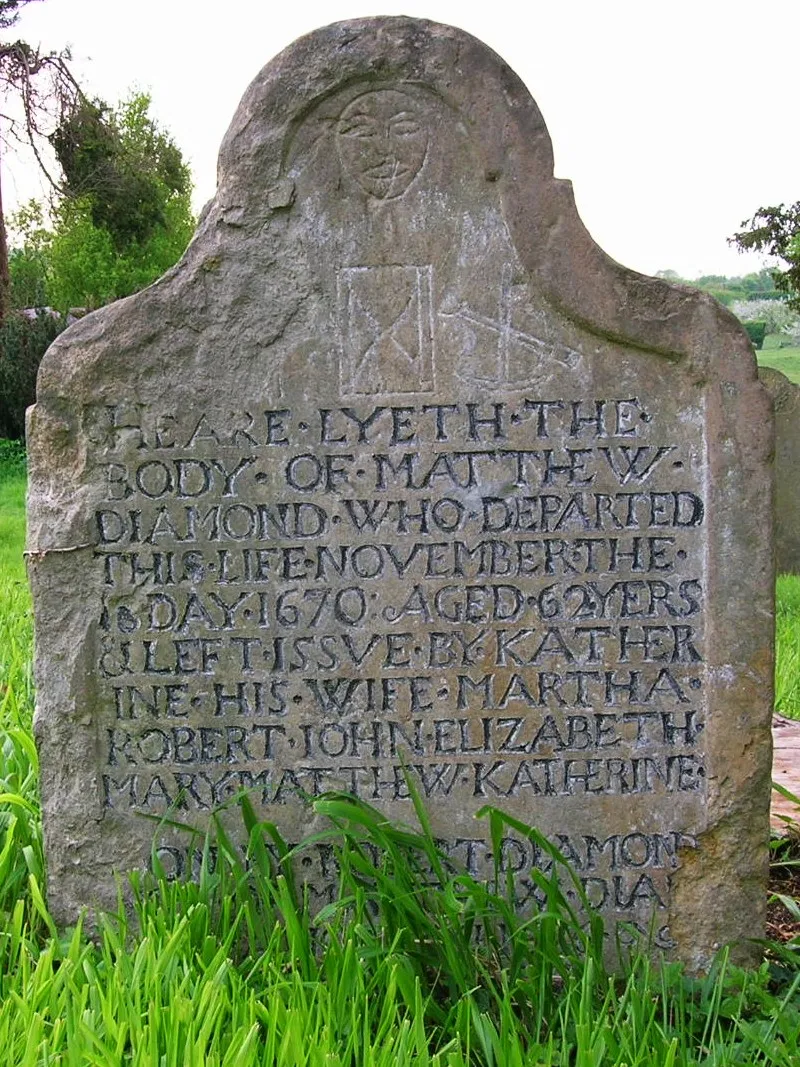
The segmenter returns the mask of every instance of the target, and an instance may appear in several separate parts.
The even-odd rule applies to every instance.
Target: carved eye
[[[373,119],[366,116],[357,116],[351,120],[342,124],[339,131],[341,136],[359,138],[370,138],[376,136],[377,132],[377,127]]]
[[[390,121],[390,128],[392,133],[397,136],[404,137],[415,136],[422,132],[419,122],[410,115],[402,114],[392,118]]]

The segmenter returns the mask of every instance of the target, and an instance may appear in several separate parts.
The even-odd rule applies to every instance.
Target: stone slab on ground
[[[772,727],[773,745],[773,781],[800,798],[800,721],[790,719],[776,715],[773,719]],[[784,797],[778,791],[773,791],[771,802],[771,824],[774,830],[784,831],[787,827],[787,819],[792,820],[800,831],[800,805]]]

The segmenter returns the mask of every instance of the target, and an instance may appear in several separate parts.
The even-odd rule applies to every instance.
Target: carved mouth
[[[402,163],[394,157],[388,157],[375,164],[364,168],[363,172],[365,177],[375,180],[384,181],[390,181],[394,179],[404,179],[412,173],[412,167]]]

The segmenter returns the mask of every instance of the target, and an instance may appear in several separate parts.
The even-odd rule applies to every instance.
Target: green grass
[[[763,349],[756,351],[757,360],[759,365],[771,367],[780,371],[796,384],[800,384],[800,347],[779,347],[781,341],[787,339],[778,335],[770,335],[765,338]]]
[[[777,580],[776,613],[776,660],[775,683],[775,711],[787,717],[800,720],[800,575],[780,575]]]
[[[78,928],[63,938],[34,939],[26,929],[24,904],[17,907],[0,934],[0,1047],[4,1065],[85,1064],[274,1065],[293,1067],[438,1065],[442,1067],[651,1066],[704,1064],[796,1066],[800,1052],[800,971],[792,960],[747,973],[730,966],[724,951],[708,978],[690,980],[672,963],[658,970],[640,956],[620,976],[607,973],[592,938],[574,920],[555,880],[545,878],[548,905],[529,922],[520,922],[504,894],[437,866],[436,846],[426,830],[417,834],[386,824],[371,808],[343,796],[320,799],[318,813],[328,815],[342,872],[339,902],[312,920],[286,869],[274,868],[262,849],[260,828],[252,827],[248,867],[221,840],[221,862],[204,865],[196,885],[163,883],[137,896],[135,933],[123,911],[105,921],[94,943]],[[478,925],[484,932],[478,945],[472,935]]]
[[[780,333],[773,333],[767,335],[764,339],[762,351],[768,352],[782,349],[786,351],[800,351],[796,348],[792,348],[789,344],[787,335]]]
[[[25,534],[25,523],[24,510],[26,483],[25,461],[24,452],[17,442],[0,440],[0,574],[6,575],[15,580],[24,580],[25,575],[22,552]]]
[[[33,690],[31,667],[32,623],[30,597],[23,564],[25,475],[24,454],[13,442],[0,441],[0,920],[7,917],[20,897],[31,899],[44,882],[38,794],[38,763],[32,737]],[[40,920],[31,919],[37,928]]]
[[[337,901],[312,918],[294,881],[287,851],[273,827],[259,825],[245,799],[239,803],[249,850],[243,858],[218,822],[213,838],[197,843],[205,858],[195,884],[140,879],[135,885],[135,918],[121,912],[104,920],[91,940],[82,929],[56,931],[45,905],[36,758],[31,740],[30,601],[20,568],[24,473],[0,451],[0,491],[6,523],[0,544],[0,800],[0,1067],[406,1067],[756,1067],[796,1067],[800,1060],[800,946],[768,946],[768,958],[758,970],[746,973],[731,966],[724,951],[709,977],[691,980],[673,963],[657,969],[644,957],[632,958],[618,975],[606,971],[599,918],[583,926],[561,891],[571,874],[555,855],[553,874],[537,873],[545,905],[525,922],[515,914],[504,879],[489,887],[452,868],[438,851],[418,802],[418,831],[389,824],[370,806],[333,794],[315,802],[324,842],[337,852],[340,883]],[[800,579],[780,579],[779,618],[785,618],[790,642],[800,615]],[[487,808],[491,833],[500,835],[508,818]],[[537,831],[516,825],[516,832],[535,836]]]

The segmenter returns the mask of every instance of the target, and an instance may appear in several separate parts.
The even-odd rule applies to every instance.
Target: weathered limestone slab
[[[654,931],[656,942],[699,968],[723,941],[757,935],[763,920],[770,765],[772,570],[769,524],[771,415],[747,338],[734,318],[706,295],[628,272],[593,244],[576,212],[569,182],[554,179],[551,146],[543,120],[524,86],[493,52],[461,30],[395,17],[333,25],[299,41],[264,68],[245,95],[220,152],[219,188],[182,263],[149,290],[90,315],[62,335],[44,360],[30,423],[29,561],[36,607],[38,718],[51,907],[61,920],[116,899],[112,873],[145,865],[159,813],[203,825],[210,810],[244,788],[292,841],[314,827],[300,795],[346,788],[399,818],[411,819],[403,768],[408,765],[454,858],[479,874],[492,866],[477,808],[491,802],[540,827],[569,855],[610,924]],[[523,907],[536,850],[509,835],[502,860],[515,868]],[[161,831],[160,858],[172,871],[187,867],[186,841]]]
[[[758,378],[769,392],[773,400],[775,423],[775,462],[774,525],[776,568],[778,573],[800,573],[800,388],[779,371],[768,367],[758,367]]]

